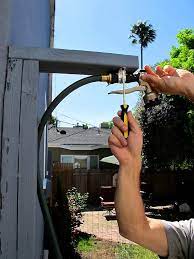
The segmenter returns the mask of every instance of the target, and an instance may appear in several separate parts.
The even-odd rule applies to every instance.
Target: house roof
[[[54,127],[53,127],[48,130],[48,147],[57,147],[72,150],[92,150],[102,148],[108,148],[108,138],[110,134],[110,129],[99,129],[94,127],[94,128],[83,129],[83,127],[62,127],[58,128],[58,130]],[[62,134],[59,132],[63,131],[67,133],[66,134]]]

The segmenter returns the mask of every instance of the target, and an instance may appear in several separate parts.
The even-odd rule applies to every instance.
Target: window
[[[75,156],[74,159],[74,168],[88,169],[88,156]]]
[[[99,159],[98,155],[90,155],[92,156],[84,155],[61,155],[61,163],[69,164],[73,164],[74,169],[75,168],[88,169],[98,169],[99,167]]]
[[[99,167],[99,157],[97,155],[93,155],[91,156],[90,157],[90,169],[98,169]]]
[[[61,155],[61,163],[69,164],[73,164],[74,162],[74,157],[71,155]]]

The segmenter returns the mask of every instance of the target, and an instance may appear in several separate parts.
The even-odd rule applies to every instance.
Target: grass
[[[146,249],[141,247],[142,246],[135,245],[119,244],[116,248],[115,250],[116,254],[116,259],[132,258],[135,259],[157,259],[158,257],[157,255],[150,251]]]
[[[98,258],[105,259],[116,259],[115,256],[114,251],[115,247],[116,247],[114,243],[108,242],[102,240],[98,240],[92,237],[86,240],[82,239],[81,238],[78,242],[78,244],[77,249],[82,259],[100,259]]]
[[[87,239],[83,238],[80,238],[78,242],[77,248],[79,252],[84,253],[88,253],[92,251],[95,251],[96,250],[96,246],[95,239],[92,237],[91,237]]]
[[[79,238],[77,248],[78,251],[81,255],[83,259],[90,259],[88,258],[97,259],[101,258],[112,259],[158,259],[158,256],[150,251],[139,246],[138,245],[120,244],[108,241],[102,240],[98,240],[93,237],[89,237],[87,238],[81,237],[83,238]]]

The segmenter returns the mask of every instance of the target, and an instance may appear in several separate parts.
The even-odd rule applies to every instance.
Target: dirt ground
[[[107,221],[104,215],[108,215],[106,211],[91,211],[89,212],[84,212],[83,215],[84,223],[81,225],[80,230],[89,234],[92,234],[96,236],[96,238],[102,239],[114,242],[127,243],[131,244],[132,242],[122,237],[119,233],[118,225],[116,220]]]

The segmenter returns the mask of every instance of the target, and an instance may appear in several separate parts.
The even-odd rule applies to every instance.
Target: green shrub
[[[80,227],[81,224],[83,224],[82,213],[82,211],[86,208],[87,204],[88,197],[88,193],[83,194],[79,193],[77,189],[74,186],[72,189],[68,190],[67,195],[68,202],[70,214],[71,214],[71,226],[72,234],[75,234],[78,227]]]

